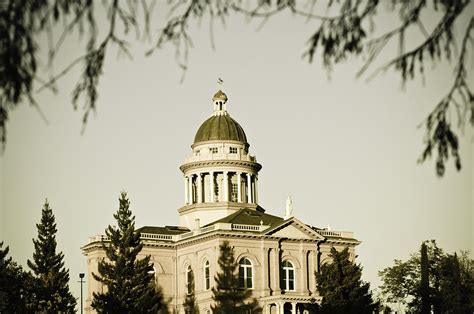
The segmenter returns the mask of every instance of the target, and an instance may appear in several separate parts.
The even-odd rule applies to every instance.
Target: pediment
[[[307,226],[296,218],[292,218],[288,220],[266,232],[265,234],[274,236],[279,237],[283,237],[291,239],[305,239],[320,240],[325,239],[321,235],[312,229]]]

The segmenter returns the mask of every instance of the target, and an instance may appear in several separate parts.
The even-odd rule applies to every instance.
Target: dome
[[[194,144],[201,142],[218,140],[226,141],[224,140],[241,142],[248,145],[246,136],[244,131],[240,124],[233,119],[228,115],[214,115],[205,121],[199,128],[195,136]]]
[[[228,99],[226,94],[220,90],[219,91],[215,93],[212,99],[213,101],[220,100],[226,102]]]

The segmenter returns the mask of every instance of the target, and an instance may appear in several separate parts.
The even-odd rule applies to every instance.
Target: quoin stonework
[[[240,124],[231,117],[227,110],[228,96],[220,90],[212,97],[213,113],[199,128],[195,136],[191,154],[180,168],[184,179],[184,205],[178,209],[179,226],[144,226],[138,229],[144,246],[141,255],[150,255],[154,266],[156,280],[162,291],[167,308],[163,310],[173,313],[184,313],[183,303],[188,292],[190,273],[194,276],[196,302],[201,313],[211,313],[212,295],[211,289],[214,284],[214,276],[218,271],[219,245],[228,240],[233,247],[239,266],[239,283],[241,287],[251,289],[253,297],[258,300],[264,313],[305,313],[304,304],[320,301],[314,273],[319,271],[321,264],[327,262],[330,250],[333,246],[340,250],[348,246],[351,258],[355,259],[355,248],[360,242],[355,239],[352,232],[330,230],[329,228],[319,228],[295,218],[291,199],[287,199],[286,207],[283,218],[260,206],[258,202],[258,175],[262,167],[250,153],[246,134]],[[88,243],[82,247],[88,265],[87,282],[86,313],[94,312],[90,305],[93,292],[103,291],[104,287],[92,277],[92,272],[97,273],[98,261],[106,257],[101,243],[108,240],[102,234],[88,238]]]

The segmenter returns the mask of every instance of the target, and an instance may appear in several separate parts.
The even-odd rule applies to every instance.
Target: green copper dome
[[[241,143],[248,144],[247,139],[244,131],[240,124],[233,119],[227,114],[223,115],[216,115],[211,117],[204,122],[199,128],[195,136],[194,144],[201,142],[211,141],[218,140],[225,140],[243,142]]]

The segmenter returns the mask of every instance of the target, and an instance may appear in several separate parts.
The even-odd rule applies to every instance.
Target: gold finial
[[[219,77],[217,81],[218,84],[221,85],[222,85],[224,81]]]

